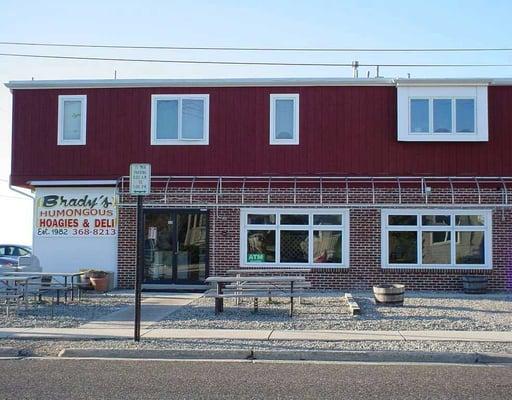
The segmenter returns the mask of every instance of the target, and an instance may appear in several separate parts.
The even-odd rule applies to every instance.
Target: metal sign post
[[[135,301],[134,324],[134,341],[139,343],[140,339],[141,304],[141,289],[143,278],[144,256],[144,238],[143,205],[143,195],[150,195],[151,185],[151,164],[130,164],[130,194],[137,196],[137,247],[136,269],[135,280]]]
[[[143,277],[143,264],[144,260],[143,253],[144,241],[143,237],[144,233],[143,228],[143,196],[138,194],[137,199],[137,252],[135,282],[135,308],[134,319],[135,317],[134,326],[134,341],[139,342],[140,338],[141,305],[141,288]]]

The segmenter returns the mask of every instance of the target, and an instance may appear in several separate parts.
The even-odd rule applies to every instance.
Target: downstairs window
[[[382,254],[382,268],[421,268],[488,269],[492,268],[491,259],[491,210],[400,210],[382,210],[382,230],[381,234]]]
[[[241,240],[240,244],[241,254],[241,266],[247,266],[257,264],[261,266],[297,266],[306,265],[319,268],[334,267],[348,267],[349,237],[349,210],[329,209],[316,210],[300,209],[247,209],[241,211]]]

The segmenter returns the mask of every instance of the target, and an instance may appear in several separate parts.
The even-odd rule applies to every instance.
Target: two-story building
[[[492,290],[512,290],[512,192],[512,79],[327,79],[309,79],[132,80],[16,81],[6,84],[13,94],[12,184],[35,190],[33,247],[44,268],[75,270],[86,266],[114,270],[119,287],[130,287],[134,284],[136,253],[136,200],[128,193],[130,163],[150,163],[152,167],[152,193],[144,199],[145,286],[164,288],[179,285],[202,285],[205,277],[238,268],[312,267],[308,277],[317,288],[368,288],[375,283],[402,282],[411,288],[458,290],[463,274],[487,274]]]

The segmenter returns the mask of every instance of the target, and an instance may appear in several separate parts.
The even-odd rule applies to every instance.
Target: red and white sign
[[[46,194],[36,196],[35,219],[35,236],[86,237],[117,236],[117,214],[116,197],[102,193],[91,192],[84,194],[61,194]]]

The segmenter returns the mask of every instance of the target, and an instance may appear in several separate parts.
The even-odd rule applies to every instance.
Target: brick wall
[[[117,273],[118,286],[122,288],[133,288],[135,281],[136,255],[136,236],[137,232],[136,221],[136,209],[120,207],[118,215],[119,220],[118,225],[118,275]]]
[[[494,188],[480,188],[480,196],[475,188],[456,188],[453,193],[446,187],[432,188],[425,205],[425,197],[415,188],[402,188],[399,194],[395,188],[381,188],[374,193],[368,187],[350,188],[348,193],[341,189],[324,189],[321,200],[324,208],[344,205],[350,209],[350,268],[316,269],[307,276],[315,288],[328,289],[368,289],[374,284],[397,282],[405,283],[408,288],[424,290],[462,290],[461,276],[468,274],[488,275],[491,290],[512,290],[512,249],[508,249],[512,238],[512,210],[508,208],[493,208],[493,270],[482,270],[382,269],[380,257],[381,237],[380,218],[381,208],[392,208],[401,202],[415,208],[450,207],[453,201],[459,209],[471,204],[496,204],[502,202],[502,193]],[[209,213],[210,242],[209,247],[210,275],[223,275],[227,269],[239,268],[240,226],[240,207],[208,207]],[[118,283],[120,287],[132,287],[134,283],[136,226],[135,219],[135,207],[120,207],[119,216],[118,267]],[[318,188],[302,189],[294,200],[301,204],[316,204],[320,200]],[[182,193],[175,191],[173,196],[166,196],[164,204],[161,196],[153,196],[160,202],[159,207],[172,207],[183,202],[189,193],[185,189]],[[245,201],[266,206],[269,197],[264,189],[256,189],[245,194]],[[290,203],[290,195],[287,189],[274,189],[270,205]],[[212,193],[205,189],[204,196],[198,194],[193,200],[197,208],[212,201]],[[223,195],[225,201],[237,202],[237,194],[227,191]],[[372,205],[373,201],[384,205],[377,207]],[[124,202],[134,200],[125,195]]]

